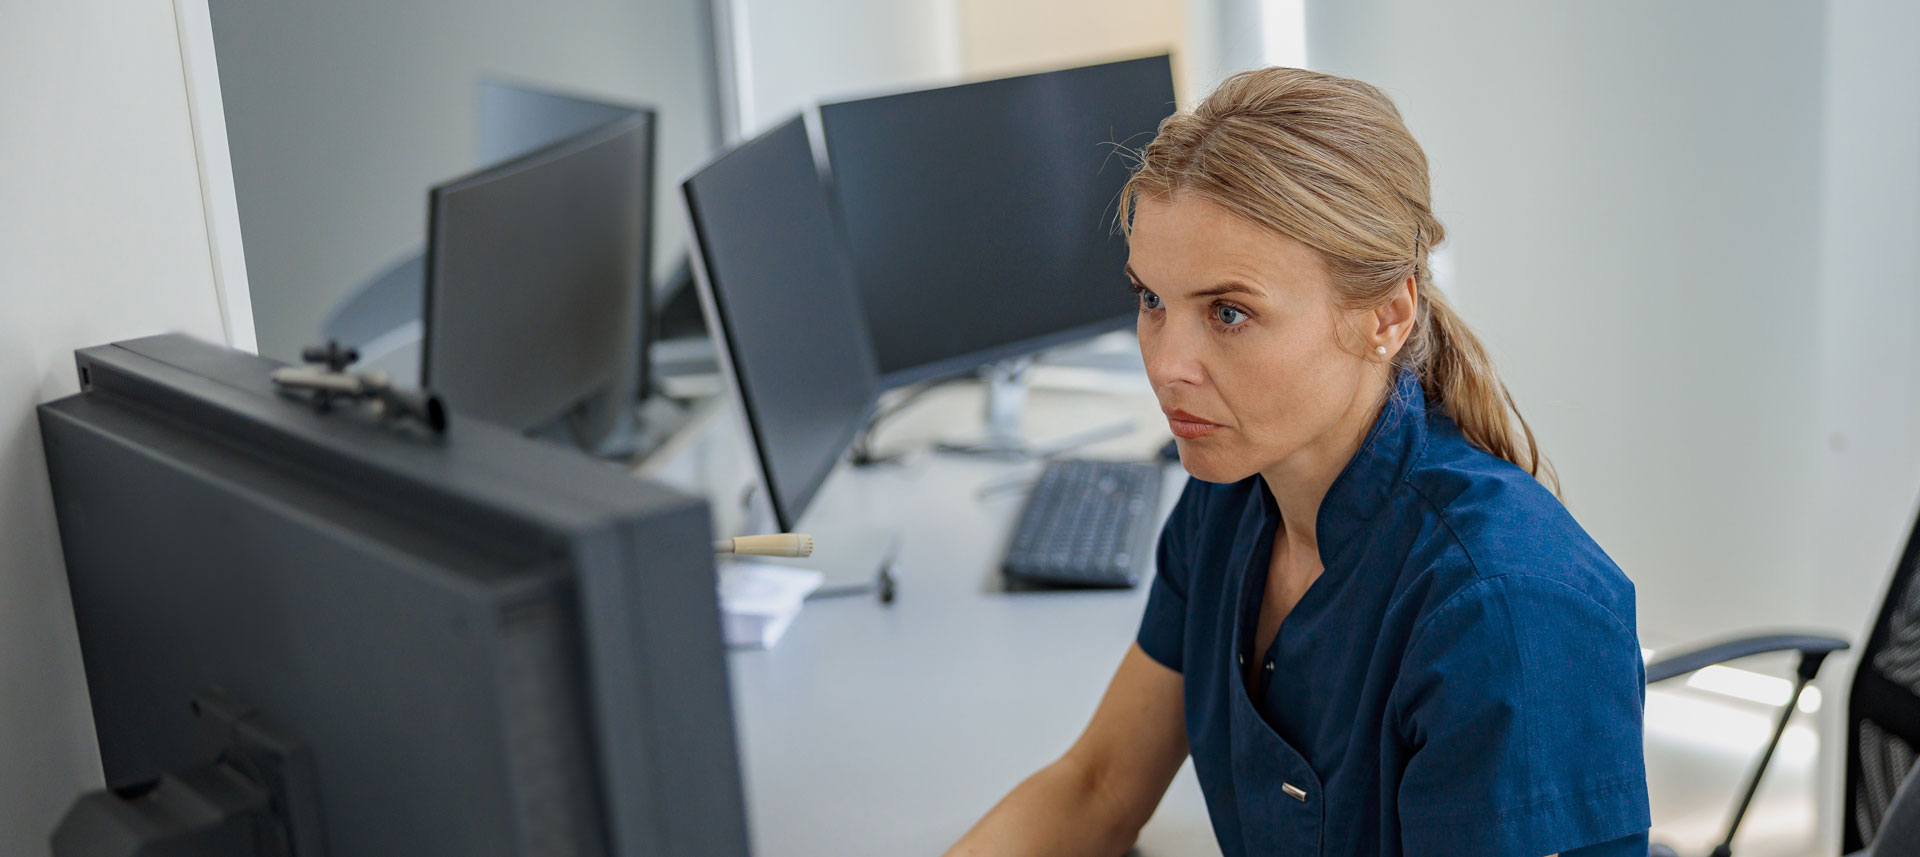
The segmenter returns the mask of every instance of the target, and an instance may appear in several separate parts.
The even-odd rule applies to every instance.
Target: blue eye
[[[1147,310],[1156,310],[1162,307],[1161,299],[1154,293],[1142,287],[1136,286],[1134,290],[1139,295],[1142,309]]]
[[[1214,315],[1221,323],[1230,327],[1238,325],[1248,318],[1248,315],[1240,310],[1228,305],[1218,305],[1214,311]]]

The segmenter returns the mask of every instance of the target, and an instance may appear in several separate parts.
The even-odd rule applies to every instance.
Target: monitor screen
[[[889,386],[966,371],[979,365],[1125,326],[1136,316],[1124,273],[1126,245],[1115,227],[1118,197],[1132,163],[1118,148],[1142,149],[1175,106],[1169,58],[1156,57],[825,105],[820,113],[832,179],[880,371]]]
[[[649,113],[631,112],[612,122],[431,189],[421,385],[438,392],[452,409],[526,432],[560,422],[581,446],[592,448],[622,425],[638,395],[645,277],[648,269],[653,121]]]
[[[702,289],[710,324],[723,341],[722,354],[743,404],[780,527],[791,530],[825,478],[844,453],[873,407],[878,385],[851,272],[803,121],[796,118],[721,156],[687,180],[683,188],[704,275]]]

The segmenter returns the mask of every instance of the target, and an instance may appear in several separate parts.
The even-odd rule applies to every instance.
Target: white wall
[[[815,0],[802,4],[783,0],[714,0],[735,83],[737,128],[748,137],[815,103],[1174,51],[1179,97],[1187,104],[1230,72],[1257,64],[1262,53],[1258,0],[1118,0],[1059,0],[1036,4],[1011,0]]]
[[[477,78],[494,75],[657,107],[656,270],[665,270],[686,244],[676,182],[712,153],[717,142],[711,35],[706,22],[707,0],[551,0],[541,3],[470,3],[463,0],[339,0],[263,3],[252,0],[210,0],[238,199],[262,352],[289,360],[314,339],[325,313],[367,277],[425,241],[427,188],[477,167],[474,146]]]
[[[752,136],[815,102],[956,82],[961,72],[956,0],[812,0],[802,3],[785,0],[712,0],[724,5],[737,82],[738,127],[743,137]]]
[[[1637,583],[1642,637],[1655,646],[1759,627],[1813,622],[1815,419],[1821,375],[1818,331],[1823,5],[1810,0],[1755,5],[1741,0],[1551,4],[1504,0],[1435,4],[1412,0],[1345,0],[1308,4],[1308,54],[1316,67],[1378,84],[1395,98],[1432,162],[1436,209],[1449,229],[1453,278],[1444,284],[1485,341],[1564,481],[1569,508]]]
[[[101,775],[34,409],[41,402],[76,392],[71,353],[76,348],[177,329],[223,342],[222,325],[173,4],[78,0],[17,0],[0,5],[0,165],[0,309],[0,855],[44,855],[48,835],[67,805],[81,790],[98,787]]]
[[[1868,612],[1877,607],[1894,561],[1913,525],[1915,500],[1920,497],[1920,56],[1901,40],[1920,28],[1920,6],[1897,0],[1835,0],[1828,8],[1823,167],[1819,339],[1821,359],[1815,526],[1818,554],[1805,573],[1818,582],[1812,606],[1821,622],[1865,634]]]
[[[1818,323],[1820,399],[1812,525],[1816,556],[1804,572],[1814,584],[1811,606],[1817,625],[1845,631],[1862,641],[1914,519],[1916,497],[1920,495],[1920,54],[1912,50],[1909,36],[1920,29],[1920,6],[1904,0],[1831,0],[1827,8],[1822,180],[1821,283]],[[1842,754],[1829,753],[1823,773],[1823,842],[1839,842],[1844,779]],[[1833,718],[1825,735],[1830,743],[1844,740],[1844,724]],[[1836,669],[1828,685],[1844,689],[1847,670]]]

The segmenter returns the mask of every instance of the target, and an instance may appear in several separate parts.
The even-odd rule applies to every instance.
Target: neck
[[[1274,498],[1282,519],[1282,530],[1275,538],[1284,538],[1291,548],[1317,551],[1317,524],[1319,508],[1332,484],[1358,451],[1383,408],[1390,380],[1369,372],[1356,388],[1347,408],[1334,424],[1292,455],[1262,470],[1263,481]]]

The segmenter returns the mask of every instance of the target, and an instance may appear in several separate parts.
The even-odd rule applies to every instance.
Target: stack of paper
[[[824,576],[820,571],[744,561],[723,561],[719,567],[719,592],[727,645],[768,648],[773,646],[796,618],[807,596],[822,584]]]

